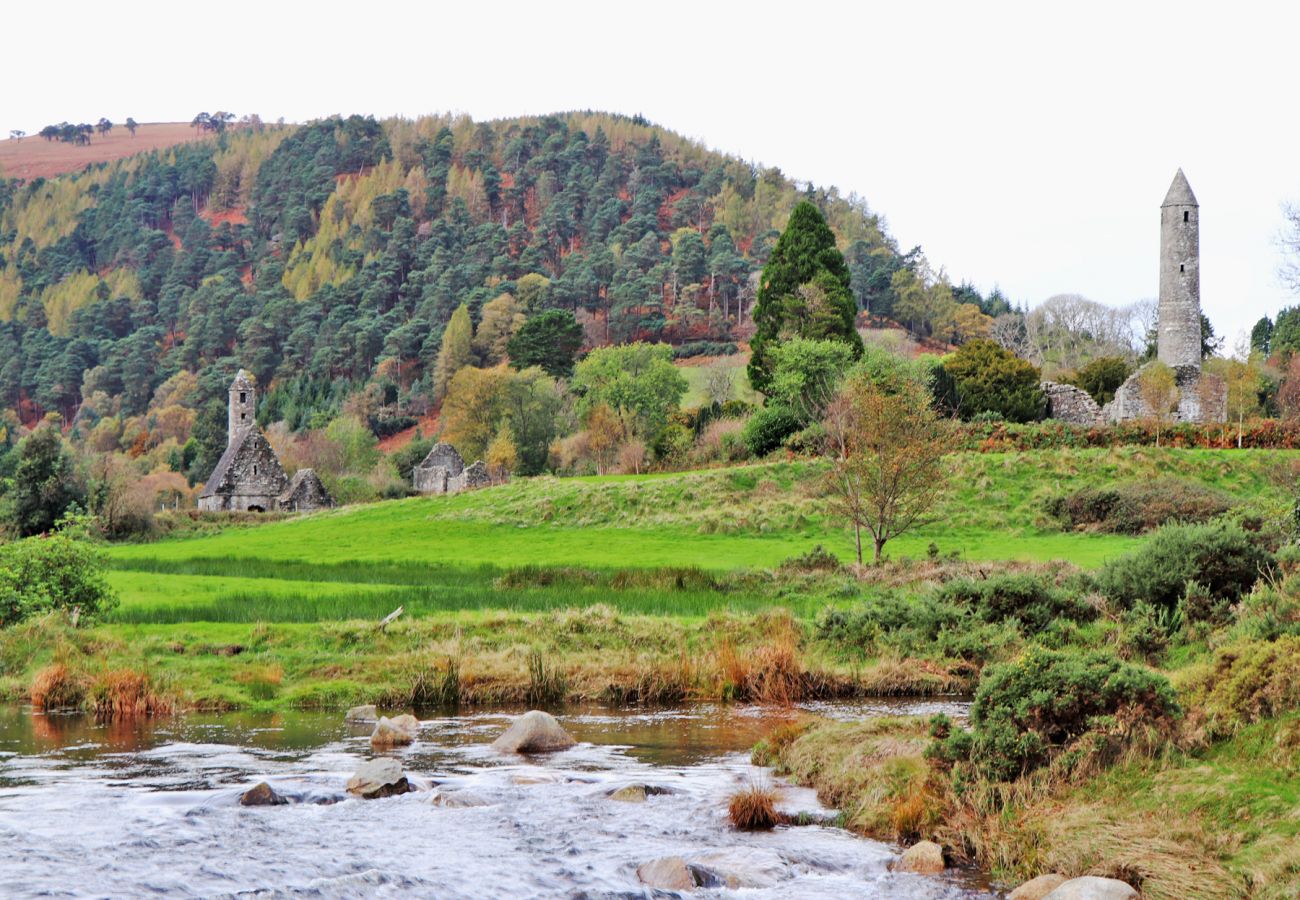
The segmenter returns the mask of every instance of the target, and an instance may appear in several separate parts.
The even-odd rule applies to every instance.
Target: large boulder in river
[[[1062,884],[1068,880],[1065,876],[1058,873],[1051,873],[1038,876],[1020,885],[1008,895],[1007,900],[1041,900]]]
[[[491,745],[496,751],[510,753],[541,753],[565,750],[575,746],[576,742],[559,724],[557,720],[549,714],[538,710],[532,710],[515,719],[511,726]]]
[[[693,857],[688,865],[697,885],[705,887],[723,887],[733,890],[744,888],[763,889],[772,887],[790,877],[792,873],[789,865],[775,850],[755,847],[734,847],[727,849]]]
[[[348,793],[367,799],[375,799],[408,793],[415,790],[406,777],[398,763],[390,758],[381,758],[366,762],[360,767],[348,782],[346,788]]]
[[[388,748],[396,746],[404,746],[413,743],[418,732],[419,722],[413,715],[405,714],[393,718],[383,717],[379,719],[371,736],[370,741],[373,748]]]
[[[1115,879],[1092,876],[1084,876],[1066,881],[1046,895],[1045,900],[1131,900],[1140,896],[1136,890],[1125,882]]]
[[[377,707],[373,704],[351,707],[345,715],[345,723],[352,724],[365,724],[376,721],[378,717]]]
[[[287,805],[290,801],[273,790],[267,782],[261,782],[241,795],[239,803],[243,806],[270,806]]]
[[[637,876],[642,883],[656,889],[679,891],[691,891],[697,886],[694,876],[682,857],[673,856],[660,858],[644,863],[637,868]]]
[[[944,861],[942,847],[936,843],[929,841],[920,841],[907,849],[894,867],[896,871],[914,872],[920,874],[936,874],[944,871],[946,866]]]

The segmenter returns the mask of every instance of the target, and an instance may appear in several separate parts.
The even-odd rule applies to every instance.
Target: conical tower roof
[[[231,389],[251,389],[254,385],[254,377],[244,369],[240,368],[237,373],[231,384]]]
[[[1189,206],[1198,207],[1199,205],[1181,168],[1179,168],[1174,178],[1161,207],[1178,206]]]

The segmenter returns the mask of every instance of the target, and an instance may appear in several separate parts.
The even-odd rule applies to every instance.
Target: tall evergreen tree
[[[801,201],[795,207],[763,270],[753,314],[756,331],[751,341],[752,354],[748,369],[750,382],[757,391],[770,389],[772,374],[771,345],[782,337],[791,336],[842,340],[852,348],[855,358],[861,355],[863,346],[855,327],[856,307],[851,290],[850,272],[836,245],[835,237],[819,209],[811,202]],[[800,290],[815,285],[819,290]]]
[[[468,307],[462,303],[453,314],[444,332],[442,343],[435,365],[434,376],[434,400],[439,403],[445,396],[452,379],[458,371],[472,362],[472,345],[473,329]]]

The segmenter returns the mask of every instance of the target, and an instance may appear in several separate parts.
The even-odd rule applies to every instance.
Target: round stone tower
[[[233,445],[240,434],[253,427],[255,420],[255,389],[253,375],[240,368],[231,384],[229,391],[228,418],[228,446]]]
[[[1168,366],[1192,366],[1199,369],[1201,362],[1201,333],[1199,287],[1199,206],[1181,167],[1175,176],[1161,207],[1161,237],[1157,358]]]

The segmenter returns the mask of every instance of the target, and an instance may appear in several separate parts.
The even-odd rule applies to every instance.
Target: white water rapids
[[[765,711],[746,707],[699,706],[667,711],[578,710],[558,718],[582,742],[572,751],[535,758],[498,755],[487,746],[511,718],[500,712],[423,719],[419,742],[396,755],[415,784],[431,789],[376,801],[345,798],[343,784],[361,762],[372,756],[365,728],[348,728],[337,714],[195,716],[147,724],[102,726],[79,719],[0,710],[0,893],[7,897],[114,897],[163,896],[528,898],[533,897],[668,897],[638,882],[638,864],[671,855],[739,874],[747,888],[696,890],[692,897],[937,898],[982,896],[968,872],[928,878],[888,871],[898,849],[829,826],[782,827],[767,833],[737,833],[725,821],[729,794],[752,782],[780,784],[742,752],[772,724]],[[242,791],[263,779],[296,801],[290,806],[246,808],[237,803]],[[789,812],[826,813],[810,790],[782,786],[782,807]],[[667,789],[638,804],[610,800],[610,791],[637,784]],[[824,706],[818,712],[856,717],[876,710],[863,704]]]

